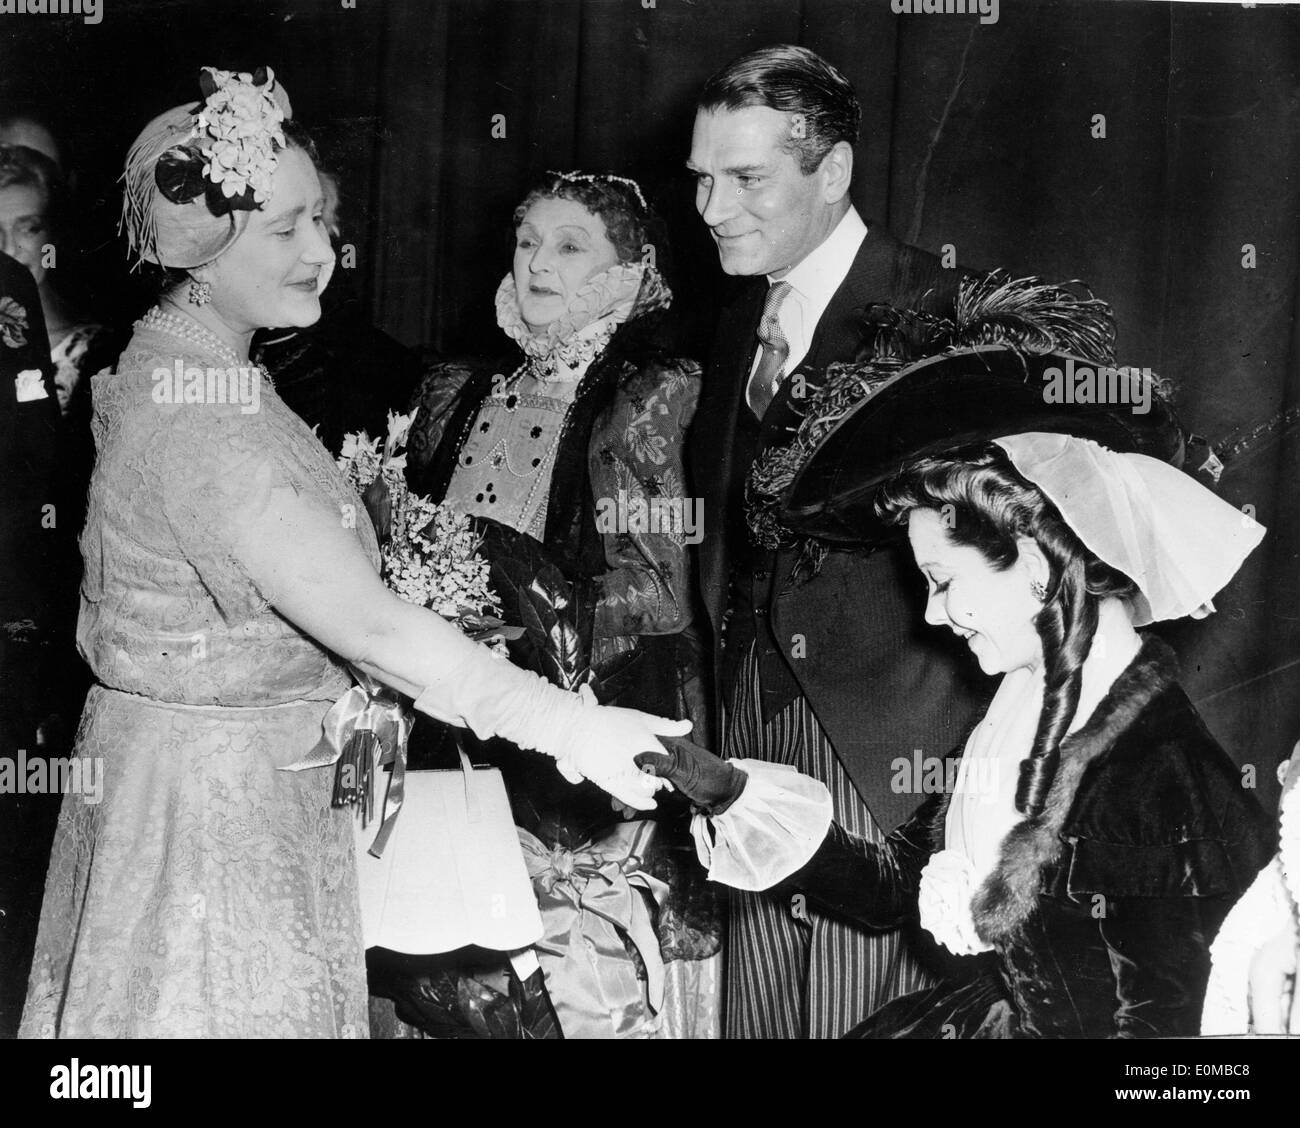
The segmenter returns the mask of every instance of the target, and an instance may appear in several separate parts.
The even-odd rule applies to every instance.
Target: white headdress
[[[1225,586],[1266,532],[1253,517],[1225,502],[1189,476],[1162,461],[1137,453],[1117,453],[1092,441],[1057,433],[1031,432],[996,439],[1021,475],[1040,489],[1087,548],[1107,564],[1131,578],[1140,590],[1133,605],[1135,626],[1185,617],[1203,618],[1214,610],[1211,598]]]

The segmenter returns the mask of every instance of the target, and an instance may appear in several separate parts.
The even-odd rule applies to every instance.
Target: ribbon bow
[[[665,971],[657,936],[641,890],[649,893],[656,906],[663,906],[669,886],[641,869],[643,855],[655,833],[655,823],[643,819],[621,824],[601,841],[587,843],[575,850],[550,849],[526,829],[517,828],[527,870],[537,894],[545,935],[534,947],[546,973],[548,991],[566,1037],[618,1037],[632,1032],[642,1023],[646,998],[653,1013],[663,1006]],[[631,940],[647,969],[647,992],[644,996],[623,936]]]
[[[363,828],[373,808],[373,775],[379,767],[391,764],[392,770],[385,796],[380,829],[367,852],[380,858],[390,839],[405,796],[405,774],[408,742],[413,724],[412,714],[383,687],[359,670],[349,667],[359,684],[352,687],[330,708],[322,722],[323,736],[304,758],[279,770],[294,771],[335,765],[347,753],[359,755],[357,788],[351,799],[333,804],[339,806],[355,802],[360,809]]]

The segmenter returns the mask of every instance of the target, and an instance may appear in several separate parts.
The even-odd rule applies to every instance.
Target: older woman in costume
[[[700,395],[700,367],[668,348],[667,313],[672,296],[657,266],[667,250],[637,183],[619,176],[575,172],[547,174],[514,210],[514,259],[496,294],[497,323],[514,346],[504,359],[438,366],[421,388],[407,465],[412,488],[483,520],[495,576],[513,574],[511,586],[526,587],[544,573],[561,580],[571,595],[565,617],[582,651],[566,673],[590,666],[601,698],[672,717],[700,714],[699,662],[690,606],[689,544],[698,539],[698,517],[683,475],[683,439]],[[554,851],[571,851],[578,866],[616,863],[632,874],[640,857],[651,877],[671,887],[658,895],[658,952],[641,942],[636,955],[617,942],[581,984],[573,978],[584,956],[566,958],[563,944],[544,944],[541,962],[567,1036],[640,1036],[660,1029],[682,1037],[716,1032],[716,959],[719,943],[712,896],[701,889],[686,837],[649,822],[624,823],[592,789],[562,790],[524,763],[504,764],[540,893],[562,878],[545,863]],[[638,960],[649,965],[640,1002],[608,986],[639,971]],[[661,955],[668,963],[666,1004],[655,988]],[[533,639],[524,639],[525,659],[544,669]],[[601,994],[611,1005],[582,1005]]]
[[[1002,675],[997,693],[960,757],[951,794],[936,794],[878,847],[832,824],[830,799],[820,785],[790,769],[743,760],[724,763],[686,745],[640,759],[713,813],[697,822],[697,843],[712,878],[742,888],[780,887],[870,926],[891,927],[911,916],[963,961],[954,979],[889,1003],[853,1032],[860,1037],[1124,1037],[1196,1034],[1209,971],[1209,944],[1230,906],[1267,857],[1268,831],[1261,811],[1180,686],[1172,653],[1136,629],[1154,621],[1202,615],[1262,536],[1262,528],[1173,467],[1137,449],[1166,454],[1155,403],[1149,420],[1112,408],[1051,409],[1042,400],[1045,357],[977,347],[932,359],[883,380],[812,448],[785,500],[785,519],[806,534],[871,541],[889,526],[903,526],[929,592],[925,620],[964,638],[984,673]],[[916,449],[900,473],[890,445],[907,441]],[[973,441],[951,448],[954,434]]]
[[[323,200],[309,144],[292,126],[287,98],[269,70],[251,76],[204,68],[202,101],[169,110],[146,127],[127,158],[124,221],[134,252],[164,271],[160,303],[141,319],[119,364],[97,389],[94,425],[98,450],[86,527],[79,643],[96,677],[80,726],[76,763],[96,793],[66,795],[47,885],[22,1031],[27,1036],[365,1036],[367,995],[349,812],[331,809],[331,772],[277,770],[298,762],[321,737],[321,719],[349,683],[341,658],[416,700],[417,708],[560,759],[568,775],[595,779],[626,803],[647,808],[653,801],[630,760],[660,732],[687,728],[627,710],[597,708],[491,656],[433,613],[398,600],[378,578],[375,539],[361,505],[324,449],[248,363],[248,344],[257,327],[313,324],[334,260],[322,221]]]

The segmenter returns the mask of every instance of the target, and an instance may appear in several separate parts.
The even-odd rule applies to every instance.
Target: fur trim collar
[[[977,933],[986,942],[995,944],[1013,938],[1036,909],[1042,871],[1060,858],[1066,846],[1061,834],[1086,769],[1101,755],[1109,750],[1154,699],[1177,682],[1177,663],[1172,651],[1160,640],[1148,636],[1133,662],[1122,672],[1085,725],[1062,741],[1059,766],[1042,813],[1037,820],[1024,820],[1012,829],[1002,844],[999,862],[977,892],[971,906]],[[941,835],[947,806],[946,799],[936,829]]]

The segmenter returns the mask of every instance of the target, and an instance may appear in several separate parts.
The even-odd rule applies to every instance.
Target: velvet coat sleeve
[[[833,822],[824,843],[806,865],[775,888],[778,894],[789,896],[801,892],[824,909],[873,929],[893,929],[916,914],[920,875],[936,846],[935,828],[942,825],[943,795],[935,795],[925,802],[912,817],[893,830],[882,844],[871,843]]]

